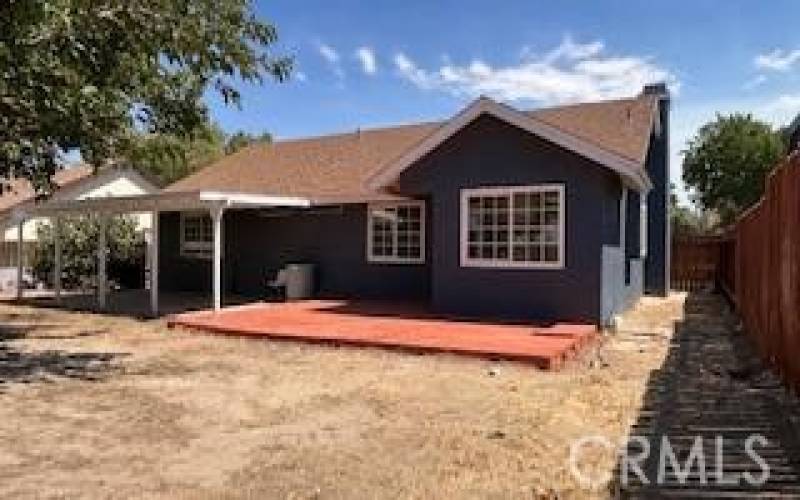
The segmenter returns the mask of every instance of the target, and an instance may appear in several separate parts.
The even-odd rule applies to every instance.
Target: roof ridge
[[[399,129],[441,125],[447,122],[449,118],[444,119],[399,123],[395,125],[381,125],[361,127],[348,131],[342,131],[282,139],[277,139],[271,142],[258,142],[247,146],[263,146],[267,147],[279,144],[288,144],[330,139],[342,138],[353,135],[394,131]],[[626,102],[632,103],[652,97],[644,94],[635,96],[597,101],[586,101],[533,108],[521,109],[516,107],[512,107],[525,114],[534,114],[540,112],[555,111],[567,109],[572,109],[583,106],[590,106],[612,104],[620,104]]]
[[[427,126],[435,126],[440,125],[447,121],[446,119],[443,120],[428,120],[420,122],[406,123],[395,125],[377,126],[373,127],[359,128],[353,131],[341,132],[335,132],[326,134],[322,134],[285,139],[281,139],[270,142],[259,144],[265,146],[313,141],[328,139],[342,138],[348,136],[369,133],[378,133],[382,132],[395,131],[399,129],[410,128],[417,128]]]
[[[565,133],[589,142],[606,151],[616,154],[633,161],[639,162],[641,160],[625,153],[612,150],[592,136],[588,134],[568,129],[558,124],[547,120],[543,117],[538,115],[537,111],[557,110],[589,105],[617,104],[621,104],[625,102],[633,103],[637,103],[641,101],[652,101],[651,106],[655,104],[654,96],[642,94],[637,97],[593,102],[579,103],[572,105],[531,110],[522,112],[530,119],[539,120],[544,122],[548,125],[557,129]],[[630,111],[628,117],[630,121]]]

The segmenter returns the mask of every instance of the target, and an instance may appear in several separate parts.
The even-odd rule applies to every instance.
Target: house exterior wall
[[[224,230],[225,248],[223,260],[223,275],[226,291],[259,298],[265,294],[265,282],[288,263],[311,263],[315,265],[316,292],[322,296],[337,297],[356,297],[370,299],[401,299],[428,300],[430,268],[428,264],[385,264],[368,262],[366,253],[367,217],[367,204],[355,204],[338,207],[326,207],[308,211],[228,210],[224,217]],[[164,290],[210,290],[211,264],[209,259],[184,257],[180,255],[180,213],[172,212],[161,215],[161,283]]]
[[[641,256],[641,229],[640,222],[642,214],[640,194],[629,189],[624,200],[624,209],[625,223],[624,232],[621,227],[618,240],[612,244],[606,244],[602,246],[601,323],[605,325],[612,324],[614,317],[631,307],[636,303],[643,293],[643,260]]]
[[[226,291],[255,297],[264,295],[266,280],[288,263],[308,262],[316,265],[316,290],[320,295],[383,299],[428,299],[436,311],[466,316],[503,317],[518,319],[580,321],[603,324],[641,295],[644,272],[639,245],[639,200],[635,193],[629,197],[621,226],[623,186],[618,176],[609,169],[488,115],[475,120],[402,174],[393,188],[398,194],[426,200],[426,264],[375,264],[367,261],[367,204],[357,204],[301,210],[227,210],[224,219],[223,279]],[[461,190],[472,188],[560,183],[565,189],[565,265],[558,269],[462,268],[460,257]],[[176,213],[161,214],[161,286],[166,290],[210,290],[211,260],[180,256],[180,215]],[[626,241],[621,241],[622,225],[625,229]]]
[[[644,260],[642,256],[642,217],[646,214],[642,214],[642,194],[629,190],[627,200],[626,219],[625,264],[624,273],[625,279],[624,294],[621,311],[633,306],[643,294],[644,286]]]
[[[180,252],[180,212],[161,212],[159,216],[159,260],[159,288],[166,291],[197,291],[210,292],[211,288],[212,271],[210,259],[183,257]],[[228,256],[228,249],[226,244],[224,254]],[[225,223],[231,215],[225,214]],[[223,279],[229,274],[223,273]],[[226,283],[226,290],[230,290]]]
[[[604,325],[610,325],[613,319],[624,307],[626,295],[625,276],[625,258],[622,249],[617,245],[603,245],[601,252],[601,323]]]
[[[457,314],[539,319],[601,322],[601,286],[602,248],[604,244],[619,245],[619,204],[621,185],[618,177],[603,167],[494,118],[484,116],[477,119],[401,175],[396,187],[401,193],[430,197],[431,229],[431,295],[434,309]],[[565,186],[565,265],[563,269],[510,269],[462,267],[460,263],[460,193],[462,189],[493,186],[539,184],[559,183]]]
[[[647,158],[646,169],[653,186],[647,197],[648,211],[648,232],[647,239],[648,245],[644,271],[644,288],[646,293],[665,296],[669,290],[670,239],[669,214],[669,99],[666,97],[661,100],[659,113],[660,125],[652,135]]]

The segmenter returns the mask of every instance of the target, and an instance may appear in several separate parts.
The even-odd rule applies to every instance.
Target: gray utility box
[[[287,300],[298,300],[311,298],[313,296],[314,278],[314,264],[309,264],[296,263],[285,266],[286,274],[285,296]]]

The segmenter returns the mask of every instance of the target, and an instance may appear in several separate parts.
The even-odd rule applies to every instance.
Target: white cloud
[[[377,62],[374,50],[369,47],[364,46],[359,48],[355,52],[355,56],[360,62],[363,72],[368,75],[374,75],[377,71]]]
[[[321,42],[317,42],[317,48],[318,52],[322,58],[326,61],[335,75],[341,79],[345,77],[344,71],[341,65],[341,58],[337,50],[331,46]]]
[[[757,75],[746,82],[742,87],[745,90],[752,90],[762,85],[767,82],[768,78],[764,75]]]
[[[298,71],[294,73],[294,75],[295,79],[299,82],[306,82],[307,80],[307,76],[304,72],[300,71]]]
[[[328,45],[323,43],[318,43],[318,50],[321,56],[329,63],[333,64],[339,62],[340,58],[339,53],[332,47]]]
[[[603,42],[577,43],[567,35],[559,45],[542,55],[538,55],[529,49],[523,49],[521,61],[517,64],[502,66],[494,66],[484,60],[476,59],[467,64],[461,65],[445,62],[436,70],[421,69],[406,53],[399,52],[395,55],[394,63],[399,75],[421,89],[446,91],[456,95],[476,96],[483,94],[507,101],[529,100],[542,104],[558,104],[581,101],[606,99],[637,94],[645,84],[660,81],[667,81],[675,92],[679,87],[677,79],[670,71],[653,63],[650,58],[634,56],[610,56],[604,54],[605,46]]]
[[[800,113],[800,93],[795,94],[786,94],[780,95],[756,108],[756,114],[762,116],[769,121],[778,126],[787,124]]]
[[[780,71],[782,72],[790,70],[796,63],[800,62],[800,49],[790,51],[786,51],[781,49],[776,49],[769,53],[758,55],[754,61],[754,65],[758,68],[764,70]]]
[[[402,77],[407,79],[417,86],[426,90],[432,88],[434,83],[426,72],[418,68],[414,62],[407,56],[404,53],[400,52],[395,55],[394,60],[395,65]]]

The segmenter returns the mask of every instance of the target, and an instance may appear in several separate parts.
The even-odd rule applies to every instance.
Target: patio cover
[[[105,227],[109,216],[131,213],[153,213],[152,235],[149,247],[151,273],[150,277],[151,307],[153,315],[158,315],[158,280],[159,268],[158,213],[165,211],[208,210],[212,221],[213,237],[212,270],[213,290],[212,305],[215,312],[221,308],[221,262],[223,213],[226,208],[253,208],[286,207],[309,208],[312,203],[310,199],[299,197],[265,195],[216,191],[197,191],[193,192],[165,192],[144,195],[99,197],[76,200],[60,200],[32,201],[21,204],[11,212],[11,218],[18,226],[17,296],[20,300],[23,295],[22,275],[22,226],[27,218],[48,217],[55,220],[55,286],[56,300],[60,302],[61,290],[61,258],[60,217],[75,215],[97,216]],[[105,231],[101,231],[98,240],[98,304],[101,309],[106,307],[107,284],[106,268],[107,246]]]

